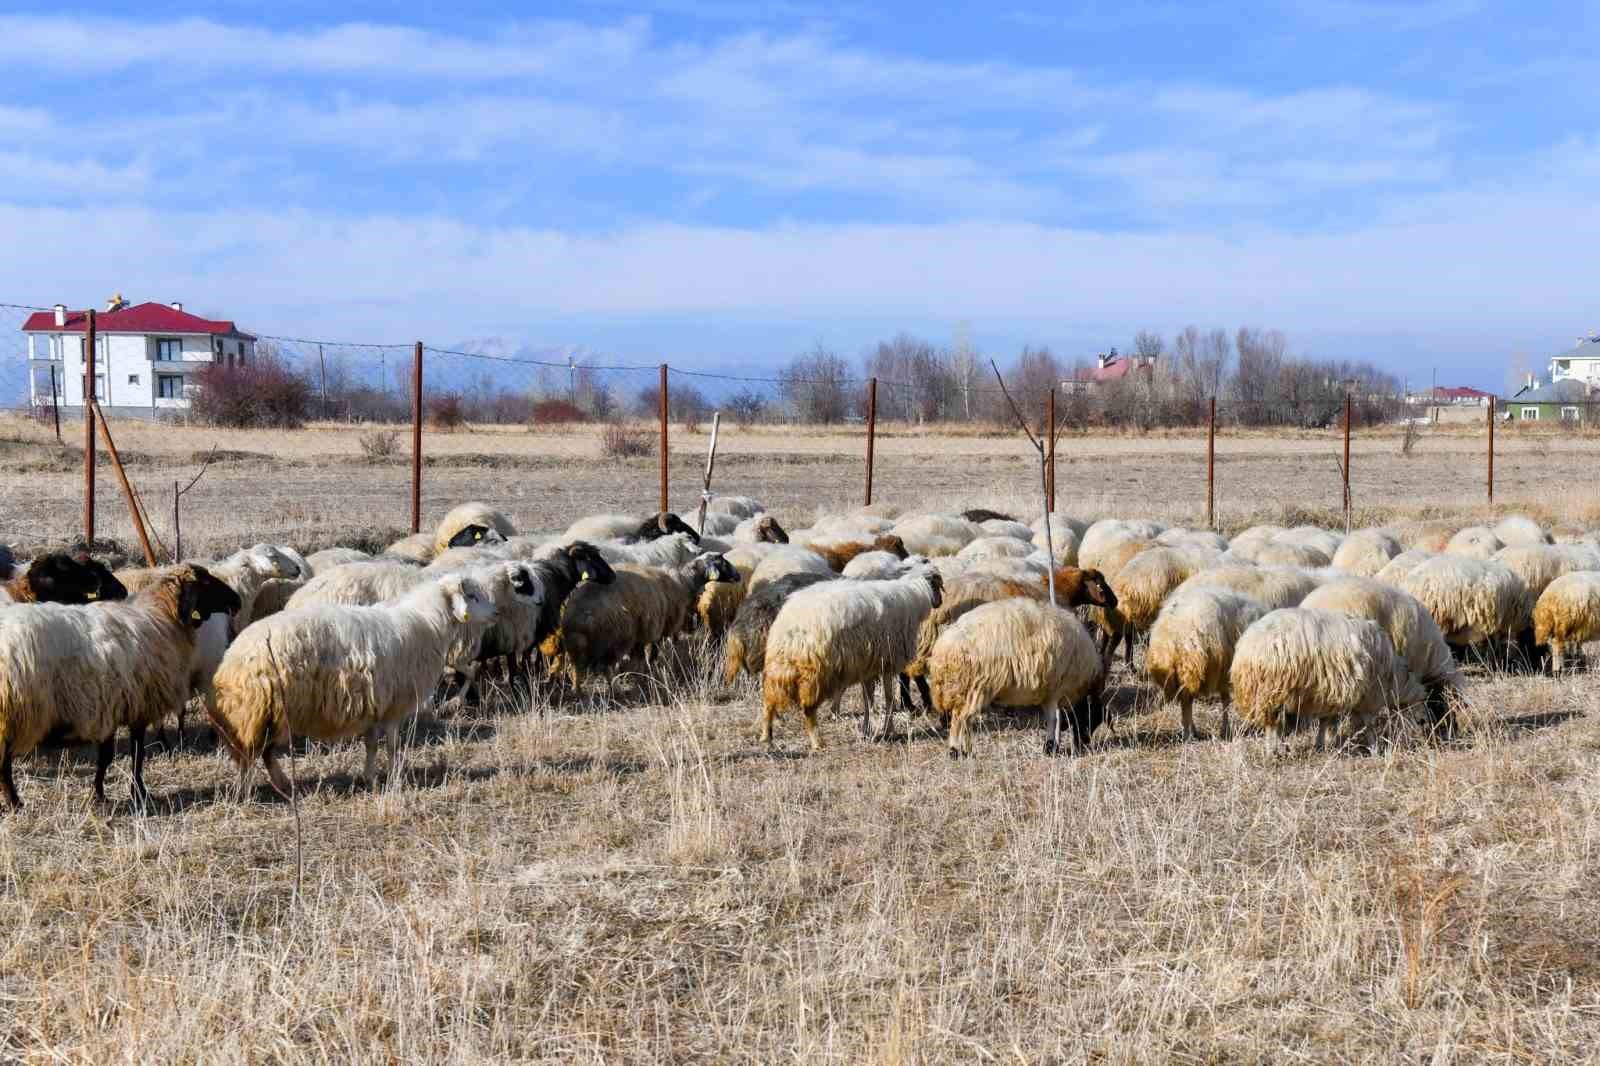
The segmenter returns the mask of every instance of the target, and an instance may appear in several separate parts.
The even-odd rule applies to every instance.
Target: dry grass
[[[198,730],[184,753],[155,755],[146,772],[156,806],[149,817],[91,807],[92,760],[78,752],[41,753],[18,767],[26,811],[0,822],[0,1060],[90,1062],[695,1061],[1544,1062],[1591,1060],[1600,1046],[1600,927],[1593,825],[1600,805],[1599,683],[1589,674],[1554,680],[1473,673],[1466,740],[1444,748],[1403,739],[1372,756],[1312,754],[1305,737],[1280,761],[1249,741],[1180,743],[1177,717],[1120,668],[1113,681],[1118,721],[1086,758],[1045,760],[1033,721],[996,715],[975,741],[976,758],[952,765],[925,730],[905,745],[865,745],[849,721],[824,721],[825,752],[807,758],[797,720],[780,721],[778,756],[759,749],[755,688],[723,692],[699,659],[669,682],[620,684],[610,700],[495,699],[452,720],[418,720],[397,776],[374,794],[353,785],[360,750],[313,745],[296,756],[303,830],[301,886],[292,811],[264,790],[236,806],[233,768]],[[226,463],[203,482],[215,496],[252,484],[247,506],[196,505],[195,535],[221,542],[371,523],[350,480],[388,468],[318,465],[347,442],[314,429],[287,442],[228,438],[227,447],[276,457]],[[430,512],[470,493],[496,499],[532,528],[562,525],[579,511],[649,506],[653,461],[619,501],[617,464],[563,463],[430,470]],[[880,449],[882,495],[909,503],[1021,505],[1032,475],[1024,445],[910,436]],[[1062,463],[1062,504],[1070,510],[1192,516],[1191,440],[1076,442],[1111,461]],[[734,435],[740,461],[718,465],[719,485],[772,498],[785,525],[856,495],[848,466],[803,461],[791,441]],[[1256,496],[1225,492],[1230,524],[1258,513],[1313,517],[1339,497],[1296,488],[1299,441],[1239,442],[1218,475],[1272,475]],[[1558,474],[1510,479],[1522,445],[1513,438],[1501,460],[1504,497],[1520,494],[1569,531],[1596,524],[1600,497],[1555,493]],[[72,475],[40,471],[0,488],[9,520],[73,522]],[[184,468],[209,437],[119,431],[119,445],[153,457],[135,476]],[[1391,437],[1364,460],[1408,477],[1450,443],[1427,435],[1407,461]],[[1406,510],[1476,516],[1436,484]],[[509,433],[509,455],[538,460],[538,448]],[[400,525],[402,468],[384,505]],[[461,433],[451,439],[488,453],[487,434]],[[113,771],[112,795],[126,795],[126,756]],[[1357,506],[1396,503],[1371,484]],[[308,508],[279,517],[267,500]]]

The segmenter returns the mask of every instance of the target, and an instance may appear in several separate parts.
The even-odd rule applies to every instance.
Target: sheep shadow
[[[1493,724],[1503,731],[1508,738],[1517,738],[1531,735],[1540,731],[1556,727],[1574,719],[1586,717],[1584,711],[1574,710],[1562,710],[1558,711],[1539,712],[1499,719]]]

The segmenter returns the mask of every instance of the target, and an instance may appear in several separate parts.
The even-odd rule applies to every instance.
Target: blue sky
[[[1374,359],[1404,375],[1500,387],[1518,352],[1534,365],[1600,321],[1589,264],[1600,233],[1600,96],[1591,91],[1600,4],[1506,4],[1484,0],[1313,0],[1297,4],[1097,3],[1051,6],[790,3],[322,4],[276,4],[84,5],[0,15],[0,229],[14,253],[0,262],[0,302],[87,304],[116,291],[233,317],[262,332],[443,343],[498,333],[540,344],[578,344],[643,361],[774,363],[821,340],[848,354],[903,328],[945,342],[963,322],[986,353],[1008,356],[1024,343],[1048,344],[1069,358],[1128,341],[1137,329],[1253,325],[1285,329],[1298,352]]]

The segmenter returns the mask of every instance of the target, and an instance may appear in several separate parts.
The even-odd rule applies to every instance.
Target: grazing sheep
[[[698,531],[702,537],[723,537],[730,536],[742,521],[750,521],[731,514],[722,514],[707,512],[703,517],[697,516],[696,524]]]
[[[983,535],[982,529],[977,524],[956,516],[937,514],[922,514],[902,519],[895,523],[893,531],[902,541],[907,552],[932,557],[954,555],[973,540]]]
[[[627,543],[640,543],[678,535],[686,536],[697,545],[700,541],[700,535],[676,514],[669,512],[660,512],[641,522],[631,531],[614,539]],[[569,529],[568,539],[585,539],[573,538]]]
[[[1017,521],[1006,519],[991,519],[978,523],[985,537],[1009,537],[1031,545],[1033,541],[1034,531],[1030,526]]]
[[[1319,584],[1317,577],[1306,571],[1294,568],[1224,565],[1198,571],[1175,590],[1175,595],[1193,588],[1217,588],[1233,591],[1261,603],[1268,610],[1296,606]]]
[[[1568,573],[1552,581],[1539,597],[1533,611],[1535,641],[1550,646],[1551,671],[1559,674],[1565,667],[1566,652],[1569,647],[1576,648],[1581,659],[1583,643],[1600,638],[1600,571],[1589,570]]]
[[[1444,553],[1482,561],[1490,559],[1505,545],[1492,530],[1484,526],[1473,526],[1462,529],[1453,535],[1445,547]]]
[[[521,534],[508,540],[502,545],[498,546],[498,550],[508,559],[527,561],[533,561],[543,557],[556,550],[562,545],[569,542],[558,536],[542,534]]]
[[[580,540],[588,542],[597,542],[620,538],[635,533],[643,522],[650,522],[633,516],[608,514],[583,517],[573,522],[561,537],[565,540]]]
[[[540,646],[552,671],[562,673],[575,688],[580,682],[580,673],[608,676],[611,670],[630,657],[649,659],[653,650],[685,629],[703,587],[709,582],[738,582],[738,571],[720,555],[705,553],[671,569],[625,565],[616,567],[614,581],[608,585],[583,583],[568,597],[559,626]]]
[[[1438,556],[1437,552],[1418,549],[1408,549],[1395,557],[1374,575],[1374,579],[1398,587],[1408,573],[1421,564]]]
[[[739,521],[732,531],[732,539],[739,544],[762,543],[773,543],[784,544],[789,543],[789,536],[776,518],[766,514],[762,514]]]
[[[1182,588],[1167,600],[1151,628],[1145,663],[1147,673],[1167,701],[1180,702],[1183,732],[1188,739],[1199,737],[1193,721],[1193,705],[1196,699],[1212,698],[1223,702],[1219,734],[1224,740],[1231,737],[1228,706],[1230,696],[1229,673],[1235,648],[1244,631],[1267,613],[1267,608],[1252,598],[1225,588],[1196,586]]]
[[[887,533],[858,539],[840,539],[814,540],[806,546],[811,551],[822,557],[832,571],[839,572],[855,557],[866,552],[887,552],[904,559],[909,553],[907,547],[902,538],[895,533]]]
[[[531,647],[525,654],[521,665],[514,662],[509,665],[526,676],[530,671],[539,648],[559,627],[566,601],[577,587],[586,583],[609,586],[615,579],[615,571],[594,546],[582,541],[558,545],[543,557],[533,561],[534,572],[544,590],[544,599]]]
[[[417,586],[430,580],[430,575],[422,568],[400,563],[377,560],[369,562],[347,564],[322,571],[293,594],[286,605],[286,610],[299,610],[322,604],[372,605],[405,595]]]
[[[1311,569],[1329,566],[1332,557],[1313,545],[1274,540],[1256,549],[1251,558],[1256,565],[1264,567],[1277,566]],[[1230,548],[1230,553],[1237,557],[1237,553]]]
[[[1071,611],[1026,598],[1013,598],[976,607],[942,631],[928,659],[928,675],[934,703],[950,720],[948,750],[952,758],[971,753],[971,726],[973,719],[990,705],[1040,706],[1046,722],[1046,753],[1059,751],[1061,711],[1071,707],[1075,750],[1084,748],[1103,714],[1099,693],[1104,680],[1103,661],[1083,625]],[[1074,706],[1087,697],[1084,709]]]
[[[120,726],[129,729],[133,764],[132,793],[135,806],[142,808],[149,796],[142,780],[146,731],[187,700],[189,671],[197,631],[209,618],[238,610],[238,594],[198,566],[175,566],[128,601],[79,606],[37,603],[17,605],[0,612],[0,785],[12,810],[22,807],[12,775],[13,759],[32,750],[52,734],[97,745],[94,797],[104,803],[104,776],[115,754],[115,733]]]
[[[251,615],[253,619],[268,616],[282,610],[291,596],[311,578],[314,570],[308,559],[293,548],[277,544],[277,550],[295,564],[299,574],[295,577],[272,577],[263,582],[253,601]]]
[[[893,552],[883,551],[870,551],[854,556],[839,574],[843,577],[854,580],[881,580],[899,576],[907,562]],[[926,557],[907,557],[911,558],[924,559]]]
[[[441,520],[436,529],[433,547],[436,555],[449,548],[474,546],[483,543],[492,531],[501,542],[516,535],[515,527],[503,513],[481,502],[467,502],[452,508]]]
[[[677,567],[699,554],[699,539],[681,532],[653,539],[604,541],[594,545],[605,559],[614,565],[624,564],[648,567]]]
[[[1461,692],[1463,680],[1443,634],[1427,608],[1414,597],[1400,589],[1373,579],[1350,576],[1325,583],[1308,595],[1301,605],[1305,608],[1338,611],[1375,622],[1391,640],[1396,652],[1412,675],[1427,693],[1428,708],[1435,727],[1442,725],[1453,732],[1454,720],[1450,702]]]
[[[785,546],[778,546],[763,555],[755,567],[746,583],[750,594],[754,593],[767,583],[792,573],[836,573],[824,557],[811,549],[790,544]]]
[[[831,534],[850,536],[871,536],[893,530],[894,522],[886,517],[858,512],[844,515],[824,515],[814,522],[811,528],[812,535]]]
[[[839,580],[831,571],[827,573],[802,573],[790,574],[767,583],[759,590],[745,598],[728,628],[724,648],[724,685],[731,685],[741,670],[752,676],[760,675],[764,666],[766,642],[772,623],[785,602],[797,591],[825,581]],[[904,566],[899,560],[895,560],[896,567]]]
[[[705,585],[696,604],[695,613],[699,625],[711,640],[720,640],[732,623],[741,605],[749,592],[751,577],[757,565],[777,545],[771,542],[739,543],[723,557],[739,574],[739,581],[710,582]]]
[[[1103,653],[1113,658],[1119,640],[1124,643],[1126,662],[1131,668],[1134,642],[1152,626],[1167,596],[1216,558],[1216,553],[1209,550],[1192,550],[1164,547],[1152,547],[1134,556],[1107,578],[1116,596],[1116,609],[1096,612],[1104,634]]]
[[[1358,577],[1374,577],[1393,559],[1402,553],[1403,548],[1398,539],[1386,530],[1369,528],[1356,531],[1342,541],[1332,558],[1331,564],[1334,568]]]
[[[274,615],[245,630],[227,651],[215,677],[211,719],[240,769],[240,793],[243,798],[256,757],[262,757],[274,788],[287,797],[293,788],[276,759],[296,735],[329,741],[365,736],[366,754],[363,776],[369,786],[376,784],[377,746],[381,735],[388,750],[390,773],[394,771],[399,726],[432,695],[463,627],[488,624],[494,617],[494,603],[469,574],[453,573],[422,583],[397,600],[377,605],[319,604]]]
[[[1288,531],[1286,527],[1270,524],[1262,524],[1249,527],[1233,537],[1229,542],[1229,552],[1240,561],[1252,562],[1256,551],[1275,540],[1279,536]]]
[[[1511,638],[1527,626],[1532,605],[1528,601],[1526,587],[1510,568],[1499,562],[1475,560],[1464,556],[1445,554],[1428,559],[1406,574],[1397,586],[1421,602],[1435,619],[1449,644],[1460,646],[1478,645],[1493,638]]]
[[[1049,514],[1048,520],[1057,566],[1078,566],[1081,562],[1080,556],[1082,539],[1088,525],[1084,523],[1059,514]],[[1046,516],[1042,516],[1031,524],[1033,535],[1031,539],[1037,549],[1047,548],[1045,530]]]
[[[1077,564],[1083,568],[1098,569],[1110,575],[1112,567],[1107,565],[1112,557],[1121,553],[1127,544],[1151,545],[1166,528],[1159,523],[1148,521],[1126,521],[1111,519],[1103,519],[1089,526],[1079,539]]]
[[[1586,570],[1600,570],[1600,550],[1584,545],[1559,545],[1538,544],[1534,545],[1509,545],[1495,554],[1494,560],[1510,568],[1522,581],[1527,590],[1528,602],[1535,603],[1549,584],[1564,574]]]
[[[459,678],[459,686],[449,697],[471,698],[483,664],[503,659],[508,665],[508,678],[514,677],[515,664],[525,661],[535,649],[546,598],[546,591],[535,564],[523,561],[498,561],[469,570],[468,575],[483,591],[494,606],[493,619],[485,625],[464,627],[448,661]]]
[[[80,605],[98,601],[118,601],[127,598],[128,590],[106,566],[83,553],[75,555],[63,552],[52,552],[35,558],[18,574],[0,586],[0,604],[53,603],[71,605]]]
[[[1435,554],[1442,553],[1456,531],[1456,527],[1451,523],[1443,520],[1425,520],[1400,523],[1395,529],[1396,535],[1402,544],[1408,551],[1415,550]]]
[[[1156,539],[1157,546],[1206,550],[1218,556],[1229,549],[1229,541],[1220,534],[1212,531],[1172,528],[1162,532]]]
[[[400,539],[388,546],[381,555],[386,558],[413,562],[420,565],[426,565],[432,558],[435,553],[435,533],[416,533]]]
[[[484,566],[494,562],[509,560],[509,556],[505,553],[503,543],[471,546],[458,546],[447,548],[436,554],[423,570],[428,573],[433,574]]]
[[[992,536],[986,535],[971,541],[957,553],[957,558],[976,559],[1007,558],[1025,558],[1033,553],[1035,549],[1031,542],[1024,541],[1008,536]]]
[[[1555,539],[1533,520],[1521,515],[1512,515],[1501,519],[1493,528],[1493,534],[1506,546],[1532,546],[1553,544]]]
[[[368,553],[356,549],[343,547],[334,547],[315,552],[305,558],[310,567],[312,575],[333,567],[353,562],[370,561],[373,557]]]
[[[771,747],[773,720],[786,709],[800,709],[813,752],[821,748],[815,712],[823,702],[831,699],[836,713],[845,689],[860,683],[865,707],[861,728],[863,736],[872,736],[872,685],[882,679],[885,703],[885,738],[893,733],[894,679],[915,657],[919,627],[927,614],[941,602],[941,579],[931,567],[922,566],[893,581],[822,583],[795,593],[780,610],[768,634],[763,677],[763,708],[762,741]]]
[[[1273,539],[1273,543],[1297,545],[1310,548],[1318,554],[1331,560],[1342,543],[1343,535],[1316,526],[1300,525],[1287,530]],[[1317,565],[1328,565],[1324,563]]]
[[[1229,673],[1229,686],[1241,721],[1266,729],[1269,749],[1281,750],[1286,732],[1286,718],[1312,717],[1318,721],[1317,750],[1323,749],[1329,722],[1347,715],[1355,721],[1356,732],[1370,739],[1369,729],[1380,711],[1421,702],[1425,695],[1382,629],[1374,622],[1336,611],[1287,608],[1270,612],[1247,628],[1237,643]]]

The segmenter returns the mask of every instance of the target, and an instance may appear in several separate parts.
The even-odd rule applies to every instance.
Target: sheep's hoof
[[[1043,754],[1047,756],[1055,756],[1060,754],[1060,745],[1058,741],[1046,739],[1043,746]]]
[[[956,748],[952,747],[947,749],[949,757],[953,761],[959,761],[962,757],[962,752]]]

